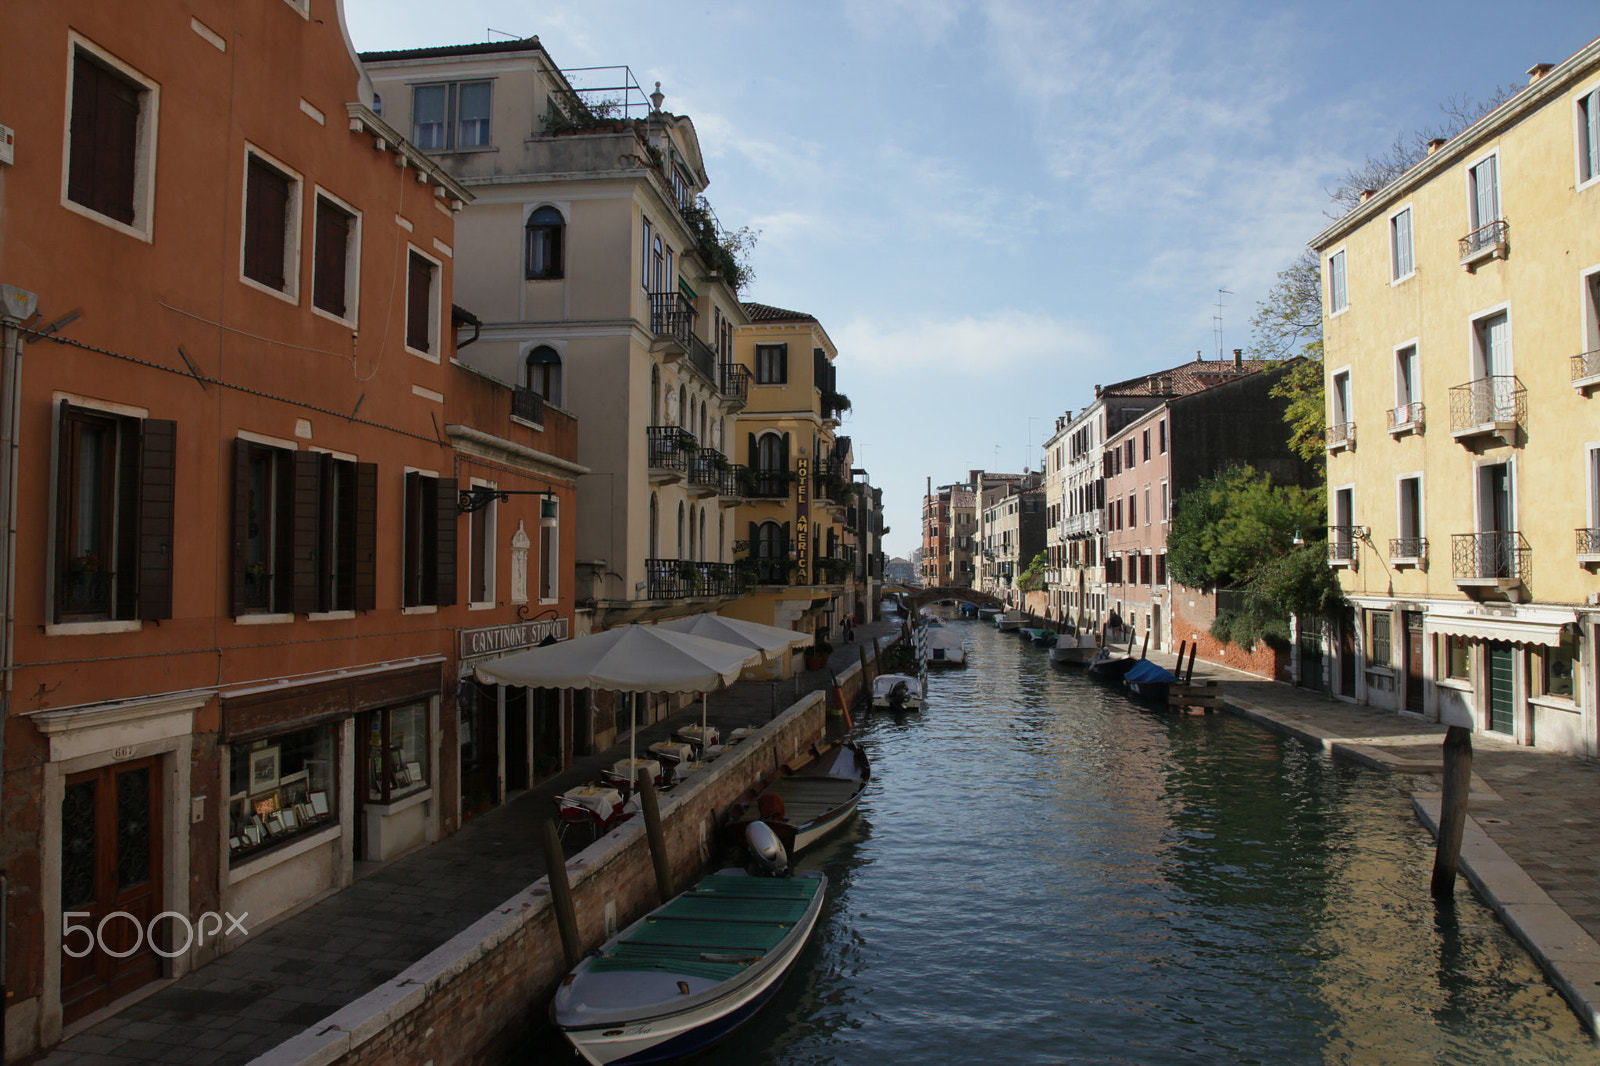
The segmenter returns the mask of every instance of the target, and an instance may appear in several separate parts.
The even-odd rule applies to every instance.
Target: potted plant
[[[811,647],[807,648],[805,654],[805,665],[808,670],[819,670],[825,666],[833,650],[833,646],[826,639],[819,636]]]

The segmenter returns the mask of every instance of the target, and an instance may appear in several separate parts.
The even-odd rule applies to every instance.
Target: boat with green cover
[[[714,873],[627,928],[581,962],[564,979],[551,1006],[552,1019],[589,1063],[635,1066],[673,1062],[705,1050],[755,1014],[778,987],[814,929],[826,895],[826,877],[810,870],[785,878],[757,877],[736,868]]]

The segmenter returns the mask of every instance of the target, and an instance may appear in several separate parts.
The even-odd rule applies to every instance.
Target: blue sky
[[[562,68],[627,64],[647,91],[660,80],[667,109],[694,119],[711,181],[707,194],[724,225],[760,230],[745,298],[815,314],[839,347],[838,386],[854,403],[843,428],[885,499],[890,554],[907,556],[918,543],[923,486],[962,479],[969,469],[1034,469],[1056,417],[1093,399],[1093,387],[1217,352],[1218,289],[1222,289],[1221,350],[1249,345],[1248,320],[1276,274],[1327,221],[1327,190],[1346,169],[1413,130],[1438,123],[1443,100],[1523,85],[1534,62],[1560,62],[1600,33],[1594,2],[1454,3],[1179,3],[1156,0],[866,0],[796,4],[598,0],[546,6],[497,0],[452,0],[448,20],[423,0],[346,0],[347,22],[358,50],[482,42],[491,30],[537,36]]]

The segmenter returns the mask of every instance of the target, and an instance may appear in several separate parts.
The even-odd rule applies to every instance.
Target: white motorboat
[[[871,707],[892,710],[920,710],[926,698],[926,676],[922,674],[908,674],[886,673],[880,675],[873,680],[871,692]]]
[[[1024,619],[1023,613],[1018,610],[1008,610],[994,616],[994,620],[998,629],[1002,631],[1013,632],[1020,628]]]
[[[753,1015],[780,985],[814,929],[826,895],[826,877],[812,870],[781,878],[755,877],[743,870],[727,869],[715,873],[634,923],[577,965],[562,981],[551,1007],[552,1020],[589,1064],[629,1066],[672,1062],[703,1052]]]
[[[943,626],[931,627],[927,631],[924,662],[931,665],[965,665],[965,647],[961,630]]]
[[[1063,633],[1057,636],[1055,644],[1050,650],[1051,662],[1073,665],[1086,665],[1094,659],[1099,648],[1097,635],[1090,633],[1073,634]]]

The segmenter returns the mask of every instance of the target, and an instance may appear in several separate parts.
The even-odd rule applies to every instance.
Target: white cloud
[[[918,317],[886,321],[859,317],[830,332],[838,346],[840,365],[853,377],[887,377],[900,374],[929,375],[948,383],[951,375],[986,375],[1024,366],[1040,367],[1068,362],[1095,361],[1104,356],[1105,344],[1097,335],[1074,323],[1040,314],[1004,308],[987,314],[945,318]]]

